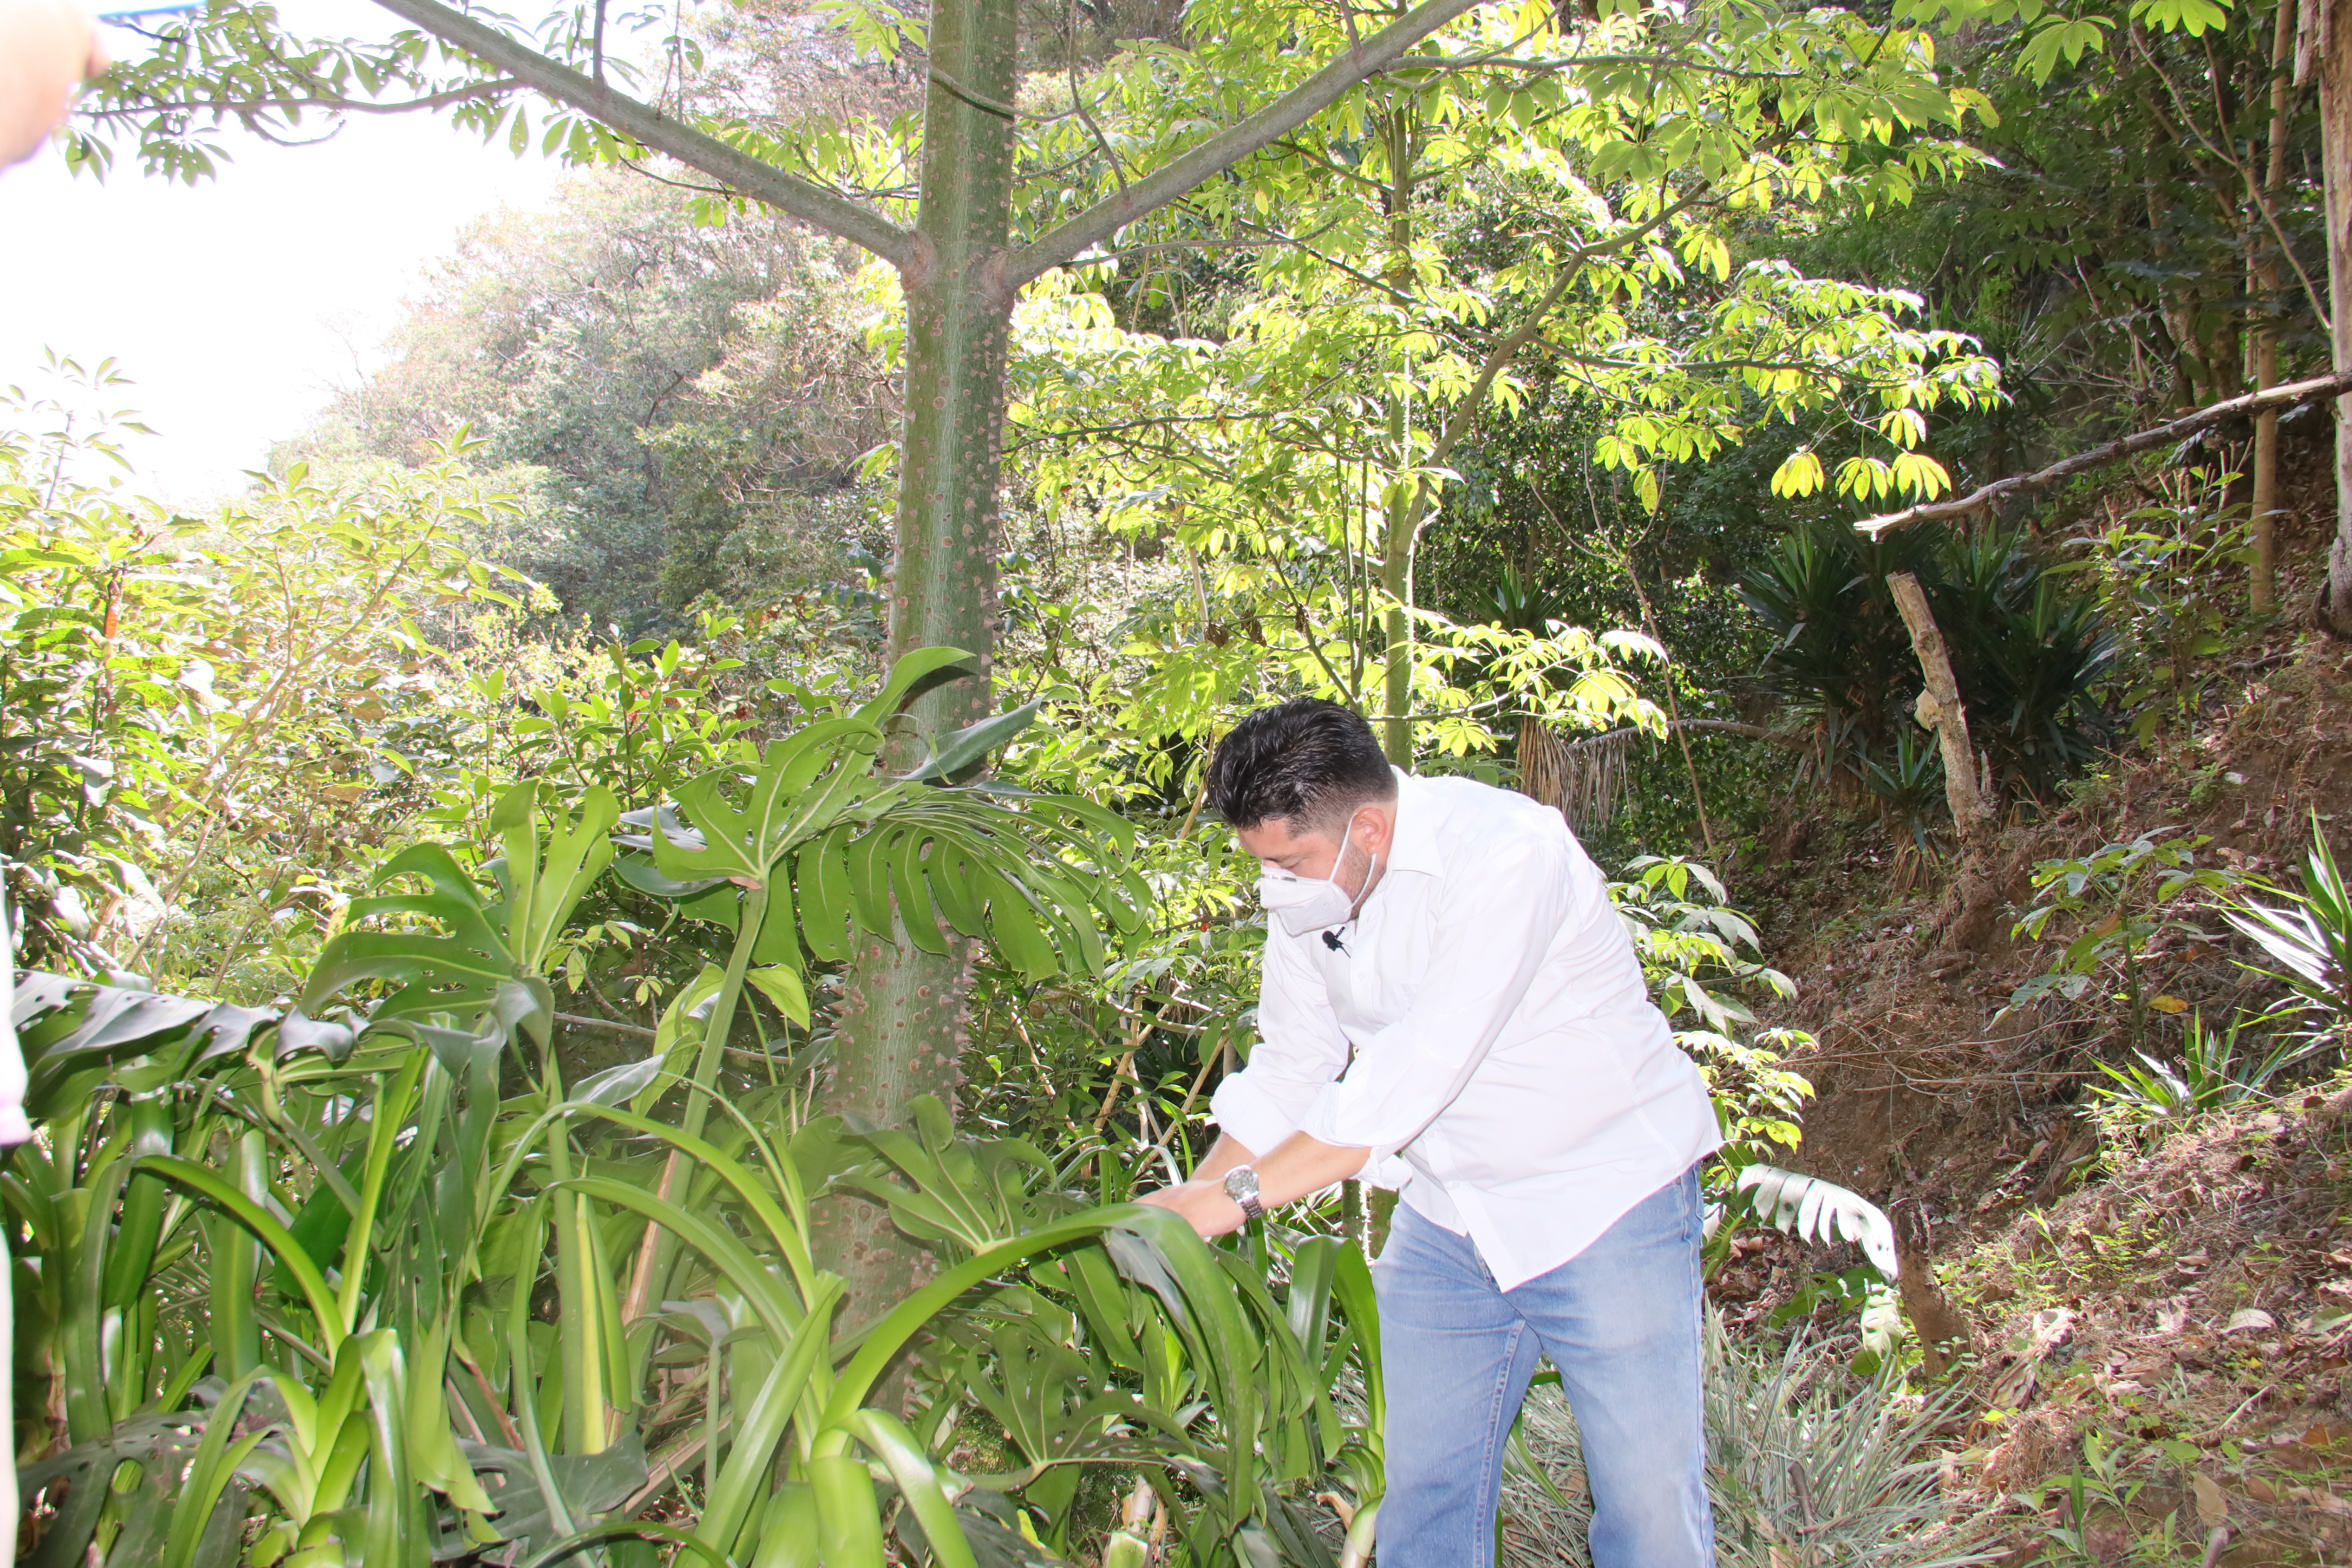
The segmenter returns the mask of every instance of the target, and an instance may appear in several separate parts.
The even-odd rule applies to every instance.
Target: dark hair
[[[1208,794],[1217,812],[1234,828],[1252,829],[1269,818],[1286,818],[1292,833],[1331,830],[1365,803],[1393,798],[1396,782],[1368,722],[1354,711],[1322,699],[1299,698],[1248,714],[1219,744],[1209,769]]]

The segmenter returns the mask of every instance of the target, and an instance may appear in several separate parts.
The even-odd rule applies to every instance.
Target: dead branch
[[[2176,443],[2205,429],[2245,416],[2352,393],[2352,370],[2261,390],[2220,402],[2153,428],[2141,431],[2075,455],[2032,473],[1995,480],[1965,496],[1948,500],[1925,503],[1897,512],[1869,518],[1856,524],[1858,530],[1873,537],[1912,523],[1961,517],[1989,506],[2011,495],[2036,490],[2069,477],[2158,447]]]

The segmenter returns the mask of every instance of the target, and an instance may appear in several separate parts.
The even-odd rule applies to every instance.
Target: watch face
[[[1254,1170],[1244,1167],[1228,1173],[1223,1184],[1228,1196],[1238,1202],[1246,1197],[1255,1197],[1259,1190],[1258,1179]]]

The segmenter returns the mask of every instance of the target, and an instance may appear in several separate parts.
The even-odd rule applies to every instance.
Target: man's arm
[[[0,170],[25,160],[39,149],[68,111],[79,82],[107,68],[108,54],[92,21],[74,0],[0,0]]]
[[[1230,1133],[1221,1133],[1205,1160],[1195,1168],[1192,1180],[1197,1182],[1221,1181],[1224,1174],[1235,1168],[1251,1163],[1256,1157],[1253,1151]]]
[[[1172,1209],[1185,1217],[1204,1238],[1237,1230],[1246,1218],[1242,1208],[1223,1193],[1223,1176],[1234,1168],[1250,1163],[1258,1174],[1261,1203],[1269,1209],[1292,1203],[1358,1173],[1370,1155],[1369,1148],[1326,1143],[1305,1133],[1294,1133],[1262,1160],[1253,1160],[1252,1152],[1229,1136],[1222,1137],[1192,1181],[1145,1196],[1139,1201]]]

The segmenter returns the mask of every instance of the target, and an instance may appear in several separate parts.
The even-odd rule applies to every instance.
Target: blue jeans
[[[1541,1354],[1558,1369],[1578,1427],[1593,1508],[1590,1542],[1593,1568],[1712,1568],[1713,1530],[1706,1486],[1701,1358],[1701,1204],[1696,1166],[1636,1205],[1575,1259],[1507,1291],[1499,1289],[1473,1243],[1398,1205],[1391,1235],[1373,1269],[1380,1310],[1385,1381],[1387,1494],[1377,1521],[1379,1568],[1493,1568],[1502,1462],[1509,1433]]]

